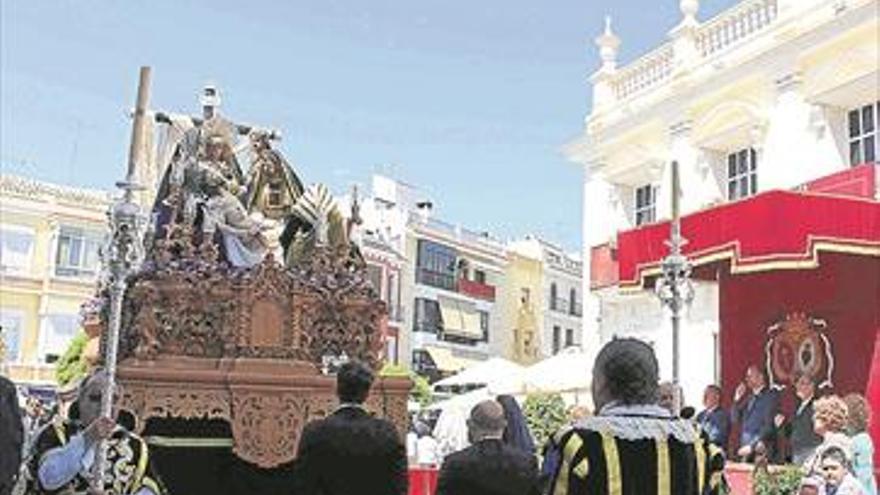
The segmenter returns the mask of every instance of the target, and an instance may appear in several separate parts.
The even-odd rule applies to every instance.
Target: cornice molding
[[[106,210],[112,201],[112,194],[107,191],[66,186],[54,184],[14,175],[0,174],[0,195],[16,196],[37,201],[43,201],[50,198],[74,204],[89,209]]]

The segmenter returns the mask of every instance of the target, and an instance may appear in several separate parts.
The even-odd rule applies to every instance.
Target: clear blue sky
[[[152,107],[198,113],[197,91],[208,80],[222,88],[224,113],[234,119],[279,128],[285,133],[281,148],[307,182],[325,182],[338,192],[353,183],[365,184],[377,167],[390,164],[393,175],[428,189],[442,218],[510,238],[536,232],[573,250],[580,245],[581,171],[562,157],[560,147],[579,133],[591,100],[587,77],[599,65],[593,38],[602,30],[604,14],[610,13],[623,44],[620,59],[627,62],[661,42],[680,17],[677,0],[425,0],[166,1],[6,0],[0,3],[0,158],[4,171],[72,185],[108,188],[123,175],[130,126],[123,112],[133,104],[138,66],[153,66]],[[736,2],[731,0],[704,0],[699,18],[703,19]]]

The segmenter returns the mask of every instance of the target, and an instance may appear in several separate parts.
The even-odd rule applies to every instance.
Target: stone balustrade
[[[674,55],[672,44],[667,44],[644,56],[615,74],[613,85],[615,97],[622,99],[655,85],[672,75]]]
[[[689,41],[693,46],[692,55],[688,53],[676,53],[676,39],[662,45],[649,53],[611,73],[609,80],[615,98],[619,101],[654,87],[670,78],[676,68],[689,62],[698,62],[711,58],[772,25],[778,16],[778,0],[746,0],[688,32],[682,31],[687,36],[692,36]],[[673,38],[679,36],[673,31]]]
[[[698,53],[703,57],[708,57],[729,47],[747,38],[771,25],[776,20],[778,11],[777,0],[753,0],[744,2],[716,17],[700,27],[696,38]]]

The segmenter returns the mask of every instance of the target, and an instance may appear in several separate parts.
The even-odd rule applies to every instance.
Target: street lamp
[[[122,306],[128,278],[138,267],[144,256],[143,235],[146,219],[134,197],[135,192],[144,188],[136,183],[137,162],[140,158],[144,140],[144,119],[149,93],[150,67],[141,67],[137,98],[129,156],[128,171],[125,180],[116,184],[124,193],[112,206],[108,212],[111,235],[108,243],[102,255],[105,275],[109,292],[109,318],[104,349],[104,366],[108,377],[107,386],[102,398],[101,415],[113,419],[112,412],[116,386],[117,354],[120,334]],[[102,441],[99,447],[99,455],[96,463],[93,483],[102,493],[107,447],[106,441]]]
[[[679,179],[678,162],[672,161],[672,216],[670,238],[666,243],[670,249],[670,253],[661,262],[661,275],[656,282],[655,291],[662,304],[670,309],[671,313],[673,348],[673,380],[676,385],[680,382],[679,348],[681,311],[694,300],[694,288],[690,278],[692,268],[688,259],[682,252],[682,248],[687,242],[681,234],[681,225],[679,207],[680,186]]]

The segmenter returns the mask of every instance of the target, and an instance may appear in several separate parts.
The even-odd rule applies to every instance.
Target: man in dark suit
[[[6,495],[11,493],[15,479],[18,473],[20,465],[23,436],[23,427],[17,393],[15,385],[4,376],[0,376],[0,495]]]
[[[767,388],[765,374],[756,366],[752,365],[747,369],[745,383],[740,383],[735,391],[732,418],[735,423],[739,423],[741,429],[737,454],[740,459],[749,462],[754,459],[755,449],[760,442],[764,445],[770,458],[774,458],[774,418],[778,411],[778,393]]]
[[[540,493],[537,464],[535,457],[504,443],[502,439],[506,423],[503,407],[496,400],[486,400],[476,405],[472,410],[468,422],[468,434],[472,445],[465,449],[451,454],[444,460],[439,476],[436,495],[536,495]]]
[[[407,458],[405,447],[393,424],[386,420],[372,417],[362,406],[369,393],[374,377],[372,371],[360,362],[350,361],[341,366],[337,374],[337,395],[341,404],[332,414],[325,418],[311,422],[304,429],[299,442],[297,458],[293,468],[295,495],[406,495],[408,488]]]
[[[815,433],[813,425],[813,404],[815,393],[815,383],[810,375],[800,374],[795,381],[795,392],[798,398],[799,402],[794,415],[787,419],[782,414],[778,414],[775,419],[775,425],[782,435],[790,440],[791,452],[791,462],[798,465],[803,464],[823,441],[822,437]]]
[[[722,449],[726,449],[730,430],[729,415],[721,406],[721,388],[716,385],[708,385],[704,391],[703,402],[705,409],[697,415],[696,420],[701,429],[706,432],[709,440],[714,444]]]

